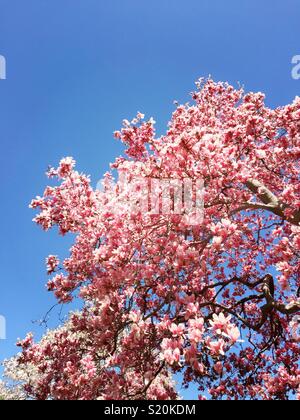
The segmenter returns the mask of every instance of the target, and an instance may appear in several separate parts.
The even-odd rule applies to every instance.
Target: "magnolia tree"
[[[176,107],[165,136],[155,137],[154,120],[146,121],[140,112],[132,122],[126,121],[115,137],[127,146],[126,156],[118,158],[105,176],[102,188],[93,190],[89,178],[75,171],[75,162],[70,158],[63,159],[57,169],[51,169],[47,175],[58,180],[57,186],[47,187],[43,196],[33,200],[31,207],[40,211],[35,220],[45,231],[57,226],[62,235],[73,233],[76,238],[69,257],[61,263],[57,257],[51,255],[47,260],[48,274],[52,276],[47,286],[62,304],[79,297],[86,303],[81,312],[71,314],[65,325],[46,334],[40,342],[35,343],[31,334],[19,344],[23,349],[7,372],[8,378],[16,369],[22,371],[21,392],[27,398],[69,400],[86,399],[175,399],[179,397],[173,378],[182,376],[183,386],[197,385],[199,399],[272,400],[300,399],[299,341],[300,299],[300,97],[288,106],[273,110],[266,107],[263,94],[245,93],[226,84],[200,80],[193,96],[194,103]],[[113,172],[118,173],[121,180],[114,182]]]

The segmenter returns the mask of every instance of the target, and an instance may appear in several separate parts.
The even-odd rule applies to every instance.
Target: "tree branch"
[[[280,201],[268,188],[259,181],[254,179],[249,179],[245,184],[250,191],[257,196],[257,198],[263,203],[246,203],[239,209],[236,211],[240,211],[250,209],[262,209],[271,212],[292,224],[299,226],[300,224],[300,211],[295,211],[293,217],[287,217],[285,214],[285,210],[289,209],[289,205]]]

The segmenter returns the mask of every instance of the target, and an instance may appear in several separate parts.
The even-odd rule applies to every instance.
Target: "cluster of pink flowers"
[[[211,328],[216,334],[229,338],[232,343],[236,343],[239,340],[240,336],[240,332],[238,328],[234,325],[231,322],[232,316],[230,315],[226,317],[223,313],[218,314],[220,315],[213,314],[213,320],[210,320]]]
[[[180,360],[182,344],[181,341],[164,338],[161,345],[162,350],[162,354],[163,358],[168,364],[172,366],[174,364],[179,364]]]
[[[94,379],[97,373],[97,369],[96,364],[92,355],[86,355],[81,361],[82,366],[87,377],[89,380]]]
[[[195,319],[190,319],[189,322],[189,337],[190,341],[196,344],[200,343],[202,340],[204,332],[204,319],[202,318],[197,318]]]
[[[46,259],[47,273],[50,275],[54,273],[59,265],[59,260],[57,256],[51,255]]]

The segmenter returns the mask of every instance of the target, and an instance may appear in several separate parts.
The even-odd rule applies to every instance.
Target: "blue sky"
[[[42,332],[32,321],[42,318],[55,300],[45,291],[46,280],[44,260],[49,253],[66,255],[70,239],[57,237],[55,233],[45,234],[32,223],[33,213],[27,208],[32,197],[42,193],[47,182],[44,174],[48,164],[56,165],[61,157],[70,155],[76,158],[80,170],[91,175],[95,186],[114,158],[122,152],[121,146],[113,139],[112,132],[119,128],[123,118],[132,118],[138,110],[156,119],[161,134],[174,107],[173,100],[187,101],[196,79],[211,74],[214,79],[244,84],[247,90],[266,92],[269,106],[285,105],[300,93],[300,81],[291,79],[292,57],[300,54],[300,0],[154,0],[148,1],[126,0],[22,0],[0,0],[0,55],[5,56],[7,64],[7,80],[0,80],[0,130],[1,152],[0,156],[1,196],[0,216],[1,230],[0,250],[1,264],[0,314],[7,318],[7,340],[0,342],[0,359],[14,354],[16,337],[22,337],[30,330]],[[53,314],[50,326],[57,323],[57,315]]]

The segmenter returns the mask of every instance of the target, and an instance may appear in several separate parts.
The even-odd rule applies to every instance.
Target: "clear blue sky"
[[[42,193],[47,181],[44,174],[48,164],[56,165],[61,157],[70,155],[76,158],[80,170],[91,175],[95,185],[115,156],[121,154],[121,148],[113,138],[112,132],[119,128],[123,118],[132,118],[138,110],[154,117],[161,133],[174,107],[173,100],[186,101],[196,79],[211,74],[215,79],[244,84],[247,90],[267,92],[269,106],[285,105],[300,93],[300,82],[291,78],[292,57],[300,53],[300,0],[154,0],[148,1],[126,0],[0,0],[0,54],[7,58],[7,80],[0,80],[1,202],[0,210],[1,238],[0,244],[1,270],[0,313],[7,318],[7,341],[0,341],[0,359],[14,354],[16,337],[23,337],[28,330],[42,331],[31,322],[42,317],[55,301],[43,288],[46,281],[44,259],[50,253],[65,255],[70,240],[43,233],[31,221],[33,213],[27,208],[31,198]],[[58,321],[54,314],[52,324]]]

